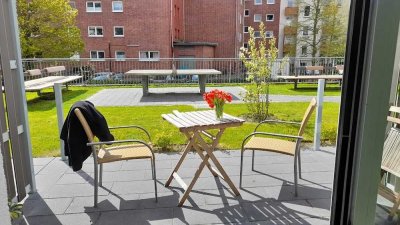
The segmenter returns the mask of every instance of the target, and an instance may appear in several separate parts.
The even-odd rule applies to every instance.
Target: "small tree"
[[[248,49],[241,48],[240,57],[246,69],[248,75],[247,79],[251,82],[244,96],[244,100],[247,105],[250,115],[254,119],[259,121],[268,118],[269,114],[269,85],[273,63],[277,60],[278,50],[275,44],[275,38],[267,38],[264,24],[260,23],[259,27],[260,37],[255,37],[255,32],[253,28],[249,27],[250,38],[248,42]]]
[[[79,29],[76,25],[77,10],[72,8],[67,0],[17,0],[17,5],[18,19],[20,31],[20,36],[22,52],[22,56],[25,58],[42,57],[53,58],[70,57],[73,55],[82,51],[84,46]]]

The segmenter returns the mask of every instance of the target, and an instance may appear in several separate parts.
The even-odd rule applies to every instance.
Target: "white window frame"
[[[243,29],[243,33],[250,33],[248,31],[249,27],[250,26],[244,26]],[[246,29],[245,28],[247,28],[247,32]]]
[[[275,4],[275,0],[266,0],[267,4]]]
[[[244,12],[244,17],[249,17],[250,15],[250,10],[249,9],[245,9]],[[248,14],[246,16],[246,12],[247,10]]]
[[[124,9],[123,2],[123,1],[112,1],[112,12],[123,12],[123,7]],[[120,10],[115,10],[114,7],[114,3],[121,3],[122,5],[122,9]]]
[[[304,36],[308,36],[309,34],[309,27],[308,26],[304,26],[302,30],[302,35]],[[305,32],[306,31],[308,32]]]
[[[159,61],[160,59],[160,51],[139,51],[139,61]],[[156,53],[154,52],[158,53],[158,58],[141,58],[141,53],[145,52],[148,53],[149,57],[151,53]]]
[[[126,57],[126,52],[121,50],[117,50],[116,52],[115,50],[115,59],[118,61],[125,61]],[[123,53],[124,55],[124,57],[123,58],[119,58],[117,53]]]
[[[104,35],[104,31],[103,26],[88,26],[88,37],[103,37]],[[93,28],[95,29],[95,33],[97,33],[94,35],[90,35],[90,29]],[[99,28],[102,30],[102,34],[100,35],[98,35],[97,32]]]
[[[102,11],[102,6],[101,1],[86,1],[86,12],[93,13],[103,12]],[[98,3],[100,4],[100,10],[96,10],[95,4]],[[88,7],[88,3],[92,3],[93,5],[94,6],[90,8]],[[88,10],[88,9],[92,9],[93,10]]]
[[[268,38],[273,38],[274,36],[274,35],[273,31],[266,31],[265,33],[265,37]],[[271,34],[268,36],[267,33]]]
[[[105,59],[105,51],[103,50],[91,50],[89,51],[90,57],[90,59],[93,60],[100,61],[104,61]],[[96,52],[97,58],[92,58],[92,52]],[[99,57],[99,52],[102,52],[104,56],[104,58],[99,58],[98,55]]]
[[[262,5],[262,0],[254,0],[254,5]],[[258,3],[258,1],[259,1],[259,2]]]
[[[113,29],[114,37],[124,37],[125,32],[124,31],[124,26],[114,26]],[[121,35],[117,35],[116,32],[116,28],[122,28],[123,34]]]
[[[310,17],[311,13],[311,7],[309,6],[307,6],[304,7],[303,17]],[[309,9],[309,14],[307,15],[305,15],[306,11],[306,8],[308,7]]]
[[[254,20],[253,18],[254,22],[262,22],[262,14],[254,14]],[[256,20],[256,16],[260,15],[258,16],[260,16],[260,20]]]
[[[261,35],[260,31],[254,31],[254,37],[257,38],[261,38]],[[257,34],[259,35],[256,35]]]
[[[274,21],[274,17],[275,19],[274,14],[267,14],[266,14],[266,21],[270,22]],[[271,16],[272,15],[272,20],[268,20],[268,16]]]

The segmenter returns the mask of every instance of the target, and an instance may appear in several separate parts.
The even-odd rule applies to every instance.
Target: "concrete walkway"
[[[234,196],[224,181],[216,178],[205,168],[189,197],[183,207],[176,207],[183,192],[174,180],[168,189],[163,185],[180,157],[178,153],[156,154],[156,162],[159,197],[158,204],[154,200],[154,191],[149,160],[134,160],[117,162],[106,164],[104,168],[104,188],[99,188],[99,208],[93,208],[93,161],[90,157],[85,163],[82,170],[77,173],[73,172],[60,158],[34,158],[38,193],[29,196],[24,205],[25,220],[19,224],[42,225],[86,225],[90,224],[103,225],[135,224],[139,225],[154,224],[170,225],[185,224],[272,224],[276,225],[297,224],[301,225],[314,224],[318,225],[329,224],[331,194],[335,159],[334,147],[322,151],[302,150],[302,163],[303,179],[299,179],[299,196],[294,198],[293,173],[293,157],[274,153],[256,152],[255,171],[251,171],[251,151],[246,152],[244,159],[244,178],[240,196]],[[216,151],[216,155],[236,186],[239,182],[240,151]],[[179,171],[181,178],[188,184],[200,163],[199,156],[191,152]]]
[[[92,102],[97,106],[135,106],[158,105],[192,105],[196,107],[207,107],[202,97],[198,92],[198,87],[175,87],[173,88],[150,88],[151,95],[143,97],[141,88],[122,88],[104,89],[95,94],[87,99]],[[313,96],[275,95],[270,95],[270,102],[309,102]],[[245,93],[245,89],[241,87],[211,87],[206,89],[207,92],[213,89],[219,89],[231,93],[233,97],[233,103],[243,103],[241,93]],[[340,96],[326,96],[324,99],[325,102],[340,102]]]

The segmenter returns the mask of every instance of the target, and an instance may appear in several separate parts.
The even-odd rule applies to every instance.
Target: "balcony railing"
[[[163,59],[156,61],[139,61],[139,59],[104,59],[100,60],[84,59],[24,59],[23,64],[26,80],[35,79],[41,76],[46,76],[46,73],[39,76],[30,77],[26,71],[32,69],[43,69],[47,67],[63,65],[67,68],[61,75],[83,75],[83,80],[73,83],[77,85],[133,85],[142,83],[140,77],[124,75],[126,71],[137,69],[172,69],[174,64],[177,69],[215,69],[221,71],[222,75],[212,75],[207,77],[207,83],[217,84],[228,83],[247,83],[247,73],[242,61],[236,58],[230,59],[211,58],[203,59],[198,58],[188,59]],[[277,60],[273,65],[271,78],[277,81],[280,75],[294,75],[309,74],[305,70],[305,66],[312,65],[317,65],[324,66],[323,74],[337,74],[335,66],[344,64],[344,58],[333,58],[327,57],[325,58],[289,58],[287,62],[282,63],[282,59]],[[185,84],[198,83],[198,76],[194,75],[172,75],[170,76],[154,76],[150,78],[150,83],[160,85]]]
[[[295,35],[297,34],[297,30],[296,27],[292,26],[285,26],[284,29],[284,35]]]
[[[285,16],[297,16],[298,14],[298,7],[286,7],[285,10]]]

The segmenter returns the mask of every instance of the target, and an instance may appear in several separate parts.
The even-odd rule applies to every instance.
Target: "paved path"
[[[92,102],[97,106],[135,106],[158,105],[192,105],[198,107],[207,107],[202,97],[198,92],[198,87],[176,87],[172,88],[150,88],[151,95],[143,97],[141,88],[120,88],[104,89],[86,99]],[[313,96],[303,96],[281,95],[270,95],[270,102],[309,102]],[[241,93],[245,93],[245,89],[241,87],[212,87],[205,90],[209,91],[216,88],[231,93],[233,97],[233,103],[243,103],[241,96]],[[340,102],[340,96],[327,96],[323,99],[327,102]]]
[[[334,148],[325,149],[324,151],[316,151],[308,150],[302,151],[302,163],[303,179],[299,179],[299,196],[294,198],[293,175],[293,157],[276,153],[256,152],[255,171],[251,171],[251,152],[246,152],[244,157],[243,186],[240,190],[241,196],[235,197],[224,182],[215,177],[205,168],[183,208],[177,206],[183,191],[174,180],[169,188],[165,188],[164,184],[173,167],[179,159],[180,153],[155,154],[159,196],[158,204],[154,200],[154,192],[149,160],[134,160],[109,163],[104,166],[104,188],[99,188],[99,208],[93,208],[93,159],[87,159],[82,170],[76,173],[58,158],[35,158],[34,162],[38,193],[29,196],[24,205],[24,213],[26,221],[19,224],[42,225],[103,225],[136,224],[140,225],[157,224],[169,225],[184,224],[260,224],[291,225],[329,224],[331,194],[335,159]],[[216,151],[215,154],[235,184],[239,184],[240,151]],[[189,182],[201,161],[197,154],[189,153],[179,173],[185,182]]]

